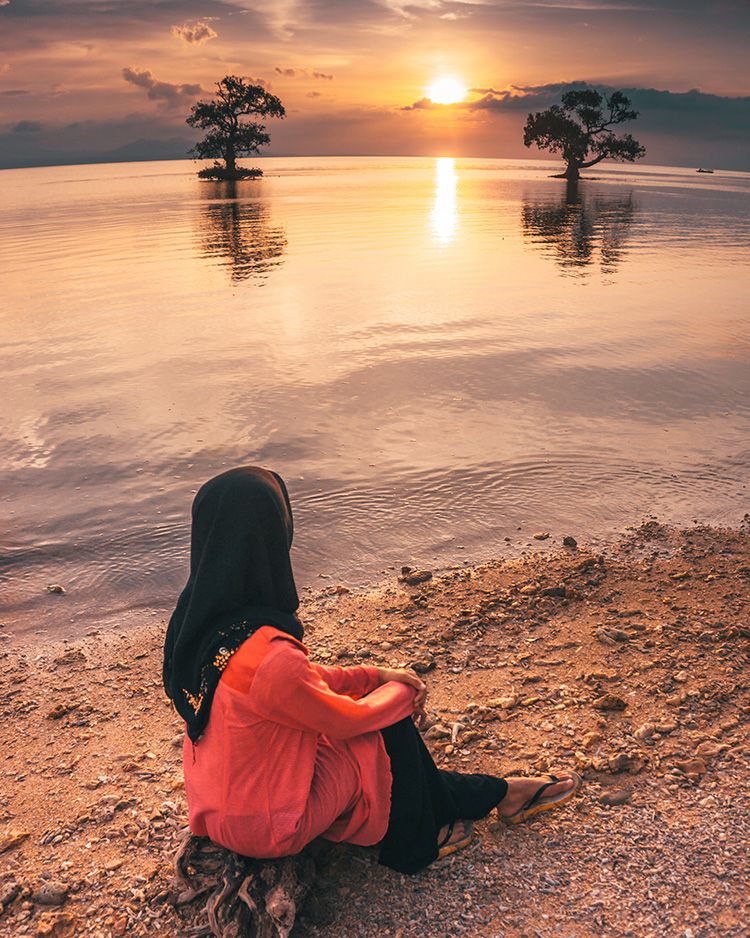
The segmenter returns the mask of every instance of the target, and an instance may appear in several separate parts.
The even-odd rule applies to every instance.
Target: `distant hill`
[[[0,169],[34,166],[66,165],[96,163],[127,162],[182,159],[188,159],[187,153],[192,141],[177,137],[163,139],[141,138],[113,149],[101,151],[82,150],[65,152],[41,147],[35,148],[32,160],[27,153],[3,146],[0,149]]]

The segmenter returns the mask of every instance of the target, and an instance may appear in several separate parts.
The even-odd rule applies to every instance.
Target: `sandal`
[[[581,787],[582,781],[578,774],[572,771],[567,773],[561,778],[551,774],[548,776],[550,781],[541,786],[527,802],[516,812],[508,817],[504,816],[498,811],[499,816],[508,824],[519,824],[539,813],[553,809],[572,799]],[[568,777],[572,779],[574,783],[572,788],[560,794],[543,799],[542,794],[549,788]]]
[[[464,848],[470,844],[474,837],[474,829],[471,821],[464,821],[465,829],[465,833],[463,837],[453,843],[449,843],[454,832],[455,822],[451,822],[448,826],[447,833],[438,845],[438,860],[446,857]]]

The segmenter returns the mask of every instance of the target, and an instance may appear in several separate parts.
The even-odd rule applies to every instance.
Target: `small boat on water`
[[[713,174],[715,170],[709,169],[705,169],[701,167],[697,169],[698,174],[699,173],[704,173]]]

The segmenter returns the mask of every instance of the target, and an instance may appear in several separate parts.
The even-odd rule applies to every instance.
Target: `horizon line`
[[[431,155],[421,154],[343,153],[327,154],[284,153],[282,154],[257,154],[251,160],[286,159],[400,159],[427,160],[446,159],[480,161],[484,162],[499,161],[562,165],[563,160],[542,158],[530,156],[518,157],[452,155],[443,153]],[[47,169],[80,166],[96,166],[150,163],[189,162],[197,165],[210,162],[209,160],[195,160],[188,156],[176,157],[165,158],[143,158],[87,160],[73,160],[56,163],[48,162],[23,164],[14,166],[0,166],[0,172],[34,169]],[[618,167],[634,169],[649,167],[684,169],[703,168],[704,164],[698,167],[693,163],[667,163],[651,162],[632,164],[613,161],[606,164],[599,164],[598,169],[606,170]],[[743,169],[717,166],[713,163],[710,168],[720,172],[750,174],[750,167]]]

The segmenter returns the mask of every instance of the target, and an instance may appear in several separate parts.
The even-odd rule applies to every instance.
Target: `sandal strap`
[[[549,775],[550,781],[542,785],[526,803],[521,810],[526,811],[539,801],[539,800],[545,791],[556,784],[561,780],[553,775]]]
[[[438,850],[447,845],[453,835],[455,823],[453,821],[449,823],[446,835],[444,837],[438,844]]]

